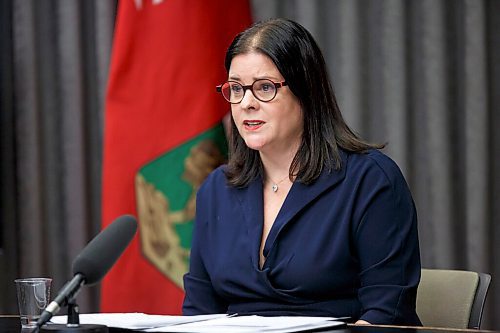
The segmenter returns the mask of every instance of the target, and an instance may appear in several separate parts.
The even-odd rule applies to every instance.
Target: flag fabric
[[[252,23],[248,0],[120,0],[118,7],[105,110],[102,209],[102,226],[105,227],[120,215],[131,214],[138,217],[138,234],[122,256],[103,280],[101,290],[101,312],[137,312],[167,314],[180,314],[183,297],[182,276],[187,272],[194,214],[196,190],[209,172],[224,161],[227,150],[221,120],[229,110],[228,104],[215,91],[215,86],[225,80],[224,59],[225,51],[236,34]]]

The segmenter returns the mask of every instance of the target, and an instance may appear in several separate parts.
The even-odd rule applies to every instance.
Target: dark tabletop
[[[440,328],[418,327],[381,326],[369,325],[365,326],[353,325],[346,325],[346,326],[332,330],[321,330],[321,332],[348,333],[372,333],[376,332],[389,333],[447,333],[470,332],[468,333],[491,332],[495,332],[495,331],[455,329]],[[19,317],[14,315],[0,315],[0,333],[28,333],[28,331],[21,329]],[[110,328],[109,333],[129,333],[135,331],[129,330]],[[72,330],[76,333],[78,333],[78,330]],[[318,330],[314,332],[319,332]]]

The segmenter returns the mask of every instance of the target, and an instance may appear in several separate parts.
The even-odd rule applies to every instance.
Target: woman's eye
[[[261,86],[261,90],[263,90],[265,92],[272,90],[272,86],[269,84],[264,84]]]
[[[237,93],[241,92],[242,88],[241,86],[237,85],[233,85],[231,88],[232,92]]]

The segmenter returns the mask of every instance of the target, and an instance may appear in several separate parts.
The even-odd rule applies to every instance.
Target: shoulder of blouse
[[[381,176],[384,175],[390,183],[394,184],[402,181],[406,182],[403,174],[396,162],[391,158],[382,152],[376,149],[372,149],[365,153],[348,153],[348,161],[347,165],[348,169],[351,169],[360,167],[374,169],[373,171],[377,170],[381,172]]]

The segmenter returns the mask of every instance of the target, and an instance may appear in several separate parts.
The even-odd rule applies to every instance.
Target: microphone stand
[[[126,215],[117,219],[91,240],[73,262],[73,272],[74,276],[62,289],[56,297],[45,309],[41,314],[34,329],[31,333],[35,333],[38,328],[40,333],[108,333],[108,327],[104,325],[84,324],[79,324],[79,309],[75,301],[76,295],[84,284],[91,285],[97,283],[107,272],[125,249],[132,239],[136,232],[137,228],[137,223],[134,217]],[[58,311],[63,306],[68,306],[68,322],[66,325],[58,324],[52,324],[48,322]]]
[[[74,298],[67,302],[68,303],[67,308],[68,306],[67,317],[67,327],[78,327],[80,326],[79,315],[79,308],[74,299]]]
[[[73,297],[67,301],[67,324],[53,324],[49,322],[41,327],[39,331],[41,333],[109,333],[108,327],[104,325],[94,324],[80,324],[79,315],[79,308],[74,297]]]

